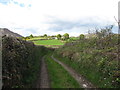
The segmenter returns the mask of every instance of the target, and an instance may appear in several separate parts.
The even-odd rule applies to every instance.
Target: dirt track
[[[75,69],[74,71],[73,69],[69,67],[65,64],[61,62],[55,58],[52,56],[54,55],[51,56],[53,60],[60,64],[67,72],[68,70],[68,72],[79,84],[82,88],[97,88],[93,85],[82,76],[76,72],[75,73]]]
[[[41,63],[40,78],[39,76],[38,82],[36,88],[50,88],[50,84],[49,81],[47,68],[44,60],[44,58],[43,56]]]
[[[70,67],[58,60],[52,56],[51,57],[54,61],[58,63],[67,71],[68,71],[68,72],[79,84],[82,88],[97,88],[95,86],[88,81],[81,75],[74,70]],[[49,80],[47,68],[44,60],[44,56],[41,61],[41,65],[40,76],[38,80],[36,88],[50,88],[50,81]]]

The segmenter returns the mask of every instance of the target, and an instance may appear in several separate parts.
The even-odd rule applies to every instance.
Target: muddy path
[[[93,84],[88,81],[81,75],[74,70],[70,67],[60,61],[53,57],[53,56],[52,54],[51,58],[58,63],[67,71],[68,71],[68,72],[79,84],[82,88],[96,88]]]
[[[50,88],[50,84],[48,76],[48,73],[45,61],[44,60],[44,56],[41,61],[41,64],[40,75],[38,79],[38,81],[36,87],[37,88]]]

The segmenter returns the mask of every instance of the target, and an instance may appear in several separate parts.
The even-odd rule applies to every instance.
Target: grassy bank
[[[46,48],[42,46],[35,46],[32,42],[28,42],[23,40],[11,37],[6,37],[2,38],[2,46],[3,44],[2,51],[2,69],[3,73],[2,77],[3,81],[3,88],[27,88],[34,87],[35,82],[36,82],[39,71],[40,65],[40,60],[42,56],[46,53]]]
[[[45,58],[48,69],[49,76],[50,80],[50,84],[52,88],[79,88],[80,87],[78,83],[76,82],[72,76],[70,76],[68,72],[60,65],[53,60],[51,58],[51,54],[48,54]]]
[[[116,35],[112,35],[112,36],[99,39],[97,38],[91,38],[75,41],[77,42],[70,42],[65,45],[62,47],[58,49],[54,52],[54,57],[58,58],[60,60],[74,69],[81,74],[87,79],[91,82],[98,87],[103,88],[108,88],[119,87],[120,81],[120,74],[118,68],[118,48],[119,45],[118,40],[118,36]]]

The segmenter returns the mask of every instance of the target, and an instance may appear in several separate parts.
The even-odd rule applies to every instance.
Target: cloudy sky
[[[114,18],[114,15],[117,19],[118,17],[118,1],[120,1],[120,0],[0,0],[0,28],[7,28],[11,30],[24,36],[27,36],[31,34],[36,35],[42,35],[46,33],[46,34],[51,35],[61,34],[68,33],[72,36],[77,36],[80,34],[85,34],[89,31],[87,30],[94,30],[95,28],[99,28],[107,26],[112,24],[113,26],[114,24],[113,32],[117,33],[118,29],[117,28],[117,24]]]

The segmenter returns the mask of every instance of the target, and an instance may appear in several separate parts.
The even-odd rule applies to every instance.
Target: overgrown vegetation
[[[120,52],[118,48],[120,47],[120,42],[119,44],[118,39],[119,35],[117,34],[112,34],[111,30],[112,28],[112,26],[108,28],[104,28],[100,30],[95,33],[97,37],[86,38],[78,40],[75,42],[71,42],[67,43],[62,47],[55,51],[54,56],[55,57],[67,64],[73,68],[98,87],[104,87],[109,88],[116,87],[120,87],[120,72],[119,70],[120,68],[118,64],[118,61],[120,57],[118,56],[119,52]]]
[[[80,88],[79,84],[77,82],[65,69],[51,58],[52,52],[48,52],[50,53],[45,57],[45,61],[47,65],[49,75],[51,88]]]
[[[11,37],[3,37],[2,40],[2,67],[3,65],[2,70],[3,88],[27,88],[34,87],[35,85],[36,79],[37,81],[40,65],[40,60],[42,56],[46,53],[46,48],[42,46],[35,46],[32,42],[28,42],[23,40]]]

